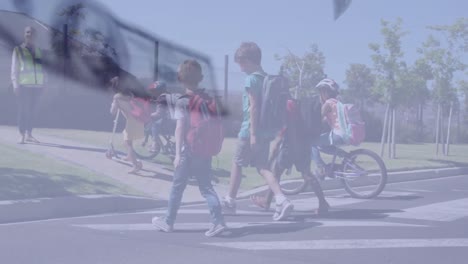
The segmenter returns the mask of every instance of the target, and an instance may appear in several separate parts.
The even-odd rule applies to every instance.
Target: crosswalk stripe
[[[408,189],[404,188],[406,189],[400,189],[404,191],[409,191],[419,193],[431,193],[435,192],[433,190],[419,189]]]
[[[411,219],[423,220],[436,221],[452,221],[466,217],[468,217],[468,198],[463,198],[465,199],[461,199],[443,202],[430,204],[422,206],[405,209],[404,212],[389,213],[390,217],[398,218]]]
[[[352,198],[346,195],[341,195],[337,196],[327,196],[326,198],[329,204],[333,207],[363,203],[368,202],[368,200],[362,199],[358,199]],[[316,197],[307,197],[305,198],[295,199],[291,200],[295,207],[295,211],[307,211],[312,209],[316,209],[318,206],[318,201]],[[390,198],[408,196],[416,195],[416,192],[402,191],[385,191],[378,196],[381,198]],[[250,203],[249,208],[259,208],[254,205]],[[274,202],[272,202],[271,208],[274,208]]]
[[[295,241],[273,241],[251,242],[235,242],[213,243],[203,243],[206,245],[245,250],[318,250],[355,249],[367,249],[390,248],[424,248],[433,247],[437,248],[446,247],[468,247],[468,239],[456,238],[450,239],[359,239],[351,240],[347,239],[343,240],[317,240]]]
[[[334,227],[427,227],[424,225],[409,224],[388,222],[370,221],[308,221],[304,222],[283,221],[279,222],[227,222],[229,229],[235,229],[258,226],[267,226],[274,225],[278,226],[285,225],[311,225],[315,228]],[[103,231],[142,231],[155,230],[155,228],[152,224],[141,223],[137,224],[101,224],[79,225],[73,225],[79,227]],[[210,223],[175,223],[175,229],[182,230],[202,230],[210,228]]]
[[[453,189],[450,191],[457,192],[468,192],[468,190],[464,189]]]
[[[236,214],[246,216],[250,215],[255,216],[270,216],[274,213],[270,212],[260,211],[238,210],[236,210]],[[206,209],[181,209],[177,212],[180,214],[208,214],[210,210]],[[162,210],[156,210],[149,212],[143,212],[139,214],[149,214],[147,213],[154,214],[161,214],[166,213],[166,209]]]
[[[416,190],[408,190],[404,189],[406,190],[384,190],[379,196],[379,197],[384,198],[392,198],[396,197],[409,196],[416,195],[418,191]]]

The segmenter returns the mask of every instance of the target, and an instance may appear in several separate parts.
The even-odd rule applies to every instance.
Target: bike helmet
[[[151,92],[157,92],[161,93],[166,91],[167,90],[167,86],[166,83],[158,81],[155,81],[150,84],[147,89]]]
[[[316,90],[317,89],[320,91],[324,90],[327,92],[331,95],[336,96],[339,94],[339,87],[337,83],[334,80],[326,78],[326,79],[321,80],[316,86]]]

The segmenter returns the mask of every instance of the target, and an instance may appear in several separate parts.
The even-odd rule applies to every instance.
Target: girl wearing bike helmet
[[[312,158],[316,164],[317,168],[316,175],[323,179],[327,173],[326,165],[320,156],[320,152],[317,147],[323,147],[333,145],[338,145],[344,143],[343,137],[345,132],[344,128],[340,126],[340,123],[338,119],[338,113],[337,104],[339,101],[337,98],[339,94],[339,86],[333,79],[322,79],[316,86],[321,99],[322,106],[321,110],[323,121],[327,123],[332,131],[324,133],[314,143],[312,149]]]

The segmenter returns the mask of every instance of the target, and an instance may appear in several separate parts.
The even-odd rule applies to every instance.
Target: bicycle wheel
[[[342,165],[343,170],[340,172],[335,172],[336,177],[341,179],[345,189],[353,198],[369,199],[378,196],[383,190],[387,181],[387,170],[385,165],[381,158],[375,153],[369,150],[363,149],[359,149],[354,151],[350,152],[348,156],[344,158]]]
[[[280,182],[281,189],[284,195],[295,195],[304,192],[307,186],[307,182],[302,178],[301,179],[291,180],[284,180]]]
[[[307,185],[307,183],[303,178],[292,180],[286,180],[284,176],[288,174],[289,170],[283,169],[278,165],[278,162],[276,158],[272,163],[272,171],[276,173],[275,174],[278,179],[283,194],[288,195],[294,195],[298,194],[302,192],[306,189]]]
[[[136,155],[139,159],[144,159],[146,160],[155,158],[160,152],[161,150],[162,143],[159,137],[156,138],[155,145],[153,149],[153,137],[149,136],[142,139],[136,140],[134,142],[134,148]]]

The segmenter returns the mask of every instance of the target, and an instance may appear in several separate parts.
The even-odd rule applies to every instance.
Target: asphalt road
[[[246,200],[238,202],[238,216],[226,216],[230,230],[215,238],[204,238],[204,233],[208,227],[209,216],[205,205],[184,206],[180,212],[174,233],[157,232],[150,224],[152,216],[164,214],[164,209],[153,211],[18,223],[0,225],[0,263],[61,263],[110,263],[114,264],[123,263],[219,263],[223,264],[234,263],[358,263],[362,264],[369,263],[467,263],[468,255],[468,175],[445,178],[390,184],[376,200],[360,200],[351,198],[343,191],[331,191],[326,194],[332,209],[329,214],[320,217],[312,213],[317,206],[316,199],[310,193],[291,197],[297,210],[284,222],[274,222],[271,218],[272,212],[259,211]]]

